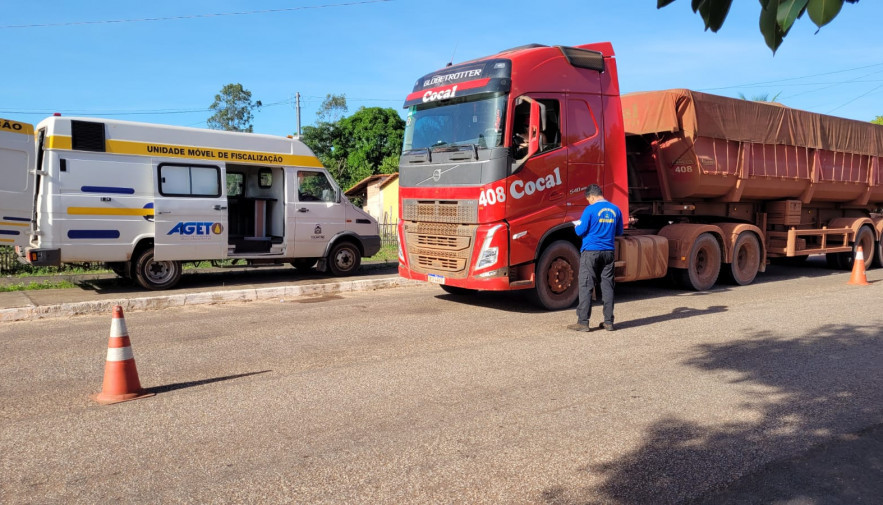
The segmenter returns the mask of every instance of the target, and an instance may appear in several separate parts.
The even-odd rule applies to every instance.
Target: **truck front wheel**
[[[719,276],[721,264],[721,251],[717,240],[709,233],[702,233],[697,238],[692,247],[688,259],[688,268],[679,270],[680,283],[685,287],[697,291],[704,291],[713,287]]]
[[[548,310],[560,310],[570,307],[576,302],[578,295],[579,252],[573,244],[564,240],[560,240],[553,243],[543,251],[537,264],[535,277],[536,285],[533,295],[535,302]]]
[[[133,271],[136,282],[146,289],[153,290],[161,290],[173,288],[179,281],[182,273],[182,267],[180,261],[154,261],[154,251],[151,247],[142,251],[133,264]]]
[[[350,242],[343,241],[334,246],[328,256],[327,262],[330,270],[336,276],[349,276],[356,272],[360,265],[361,259],[361,255],[357,246]]]

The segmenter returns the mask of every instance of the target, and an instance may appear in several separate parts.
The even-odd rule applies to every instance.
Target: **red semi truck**
[[[529,290],[545,309],[569,308],[577,298],[578,241],[572,225],[585,207],[584,189],[595,182],[623,212],[627,230],[617,241],[616,280],[622,282],[670,276],[689,289],[708,290],[720,280],[742,285],[751,283],[771,259],[825,254],[833,267],[849,269],[860,245],[867,265],[880,260],[883,229],[883,126],[800,111],[774,104],[750,102],[680,89],[620,95],[614,54],[610,42],[572,47],[529,45],[436,71],[419,79],[405,102],[408,113],[400,169],[399,272],[403,277],[437,283],[449,293],[469,293],[480,290]]]

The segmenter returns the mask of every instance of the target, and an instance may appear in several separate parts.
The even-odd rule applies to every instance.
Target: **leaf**
[[[810,19],[820,28],[828,23],[838,15],[842,7],[842,0],[810,0],[807,9]]]
[[[657,9],[660,9],[674,2],[676,0],[657,0]]]
[[[777,21],[783,32],[786,33],[790,30],[793,24],[803,13],[805,11],[808,0],[785,0],[780,2],[777,11]]]
[[[699,6],[701,15],[705,21],[706,26],[706,30],[710,29],[716,33],[723,25],[733,0],[703,0]]]
[[[767,46],[775,53],[777,49],[781,44],[785,35],[782,31],[777,21],[776,16],[778,4],[776,0],[772,0],[769,4],[767,8],[762,9],[760,17],[760,30],[764,37]]]

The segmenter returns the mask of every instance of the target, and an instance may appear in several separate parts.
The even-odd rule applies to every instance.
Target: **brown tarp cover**
[[[680,132],[689,138],[704,137],[777,145],[793,145],[833,151],[878,156],[883,156],[883,127],[872,123],[829,116],[794,109],[772,103],[741,100],[682,89],[632,93],[621,96],[626,134],[638,135],[666,132]]]

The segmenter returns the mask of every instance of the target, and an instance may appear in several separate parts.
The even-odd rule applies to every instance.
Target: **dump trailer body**
[[[792,109],[776,104],[735,99],[681,89],[634,93],[622,96],[624,122],[627,136],[639,136],[652,145],[634,164],[637,183],[633,185],[632,201],[712,199],[725,202],[761,200],[798,200],[805,206],[822,202],[831,202],[858,207],[877,207],[883,204],[883,126]]]

